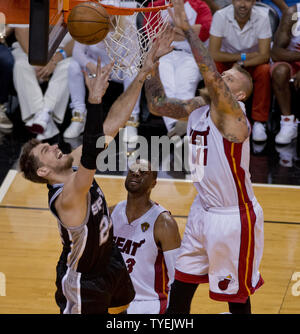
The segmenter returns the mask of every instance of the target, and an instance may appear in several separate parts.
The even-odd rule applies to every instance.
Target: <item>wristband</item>
[[[241,53],[241,61],[245,61],[246,59],[246,53]]]
[[[67,58],[67,54],[64,49],[58,49],[58,53],[59,51],[62,55],[64,60],[65,59]]]
[[[88,102],[86,105],[87,107],[87,113],[86,120],[83,137],[82,153],[81,160],[81,165],[87,169],[93,170],[97,169],[96,164],[97,157],[99,153],[105,149],[105,147],[101,148],[97,147],[96,145],[99,138],[104,136],[103,127],[103,123],[104,119],[103,115],[102,106],[101,104],[92,104]]]

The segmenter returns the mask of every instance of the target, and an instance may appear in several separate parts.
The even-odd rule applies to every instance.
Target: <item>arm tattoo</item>
[[[216,68],[214,61],[210,55],[207,49],[192,29],[190,28],[189,30],[185,31],[185,35],[190,44],[194,57],[197,63],[205,82],[205,84],[208,89],[212,102],[216,107],[216,109],[226,113],[240,113],[241,111],[240,107],[236,99],[232,96],[231,92],[219,73]]]
[[[146,97],[150,111],[154,114],[161,116],[165,116],[177,119],[185,118],[189,116],[189,113],[205,104],[204,100],[201,98],[195,98],[188,100],[182,100],[175,98],[168,98],[165,93],[163,86],[160,80],[158,70],[156,70],[155,75],[145,82],[145,91]]]

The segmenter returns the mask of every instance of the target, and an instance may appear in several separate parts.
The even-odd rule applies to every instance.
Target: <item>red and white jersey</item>
[[[211,118],[208,105],[207,105],[193,111],[189,117],[187,129],[187,134],[189,137],[189,163],[192,179],[199,194],[202,206],[206,210],[212,207],[226,207],[243,205],[251,201],[254,197],[253,191],[250,179],[249,166],[250,153],[249,138],[242,143],[232,143],[225,139],[216,127]],[[244,104],[240,102],[241,106],[245,112]]]
[[[291,39],[287,49],[291,51],[295,51],[300,52],[300,9],[300,3],[297,3],[297,12],[294,13],[292,17],[292,18],[294,21],[294,23],[292,27]]]
[[[152,207],[142,216],[129,224],[126,214],[126,207],[127,201],[122,201],[116,205],[111,216],[113,222],[114,240],[120,251],[126,264],[129,273],[136,292],[134,301],[147,301],[160,300],[160,314],[166,310],[168,294],[168,284],[169,280],[162,250],[158,249],[154,237],[154,229],[155,223],[159,215],[167,210],[158,204],[154,203]]]

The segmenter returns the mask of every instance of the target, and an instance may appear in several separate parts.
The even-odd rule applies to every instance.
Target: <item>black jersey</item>
[[[61,222],[54,205],[58,195],[62,192],[64,184],[56,184],[52,186],[48,185],[49,193],[48,192],[49,206],[51,211],[57,219],[63,246],[63,251],[60,260],[64,259],[68,268],[72,269],[73,271],[85,274],[93,275],[104,271],[112,256],[113,238],[112,223],[104,195],[95,180],[94,180],[88,194],[88,208],[86,217],[80,226],[72,227],[67,227]]]

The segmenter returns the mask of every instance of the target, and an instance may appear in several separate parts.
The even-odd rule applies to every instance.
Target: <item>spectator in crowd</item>
[[[288,1],[282,0],[264,0],[260,1],[260,0],[256,2],[260,2],[268,5],[275,9],[279,16],[281,17],[282,12],[290,6],[294,5],[297,1],[298,0],[286,0]],[[230,0],[203,0],[207,3],[211,10],[213,14],[218,10],[232,3],[232,1]]]
[[[294,114],[292,113],[291,96],[291,89],[299,90],[300,86],[300,39],[299,30],[293,31],[295,29],[299,29],[300,20],[297,14],[300,10],[300,2],[298,4],[288,8],[283,14],[277,31],[275,37],[271,52],[271,57],[274,62],[271,67],[271,76],[273,91],[278,103],[281,113],[280,130],[274,139],[277,144],[289,144],[293,139],[297,137],[298,131],[297,121]],[[294,16],[296,13],[296,20]]]
[[[85,113],[86,115],[85,100],[86,90],[82,70],[87,70],[92,75],[94,75],[96,70],[97,58],[101,57],[102,64],[106,65],[111,62],[111,61],[106,50],[105,42],[102,41],[95,45],[86,45],[75,42],[72,58],[69,70],[69,85],[72,107],[72,113],[73,117],[70,125],[64,133],[64,138],[77,138],[83,131],[84,127]],[[129,142],[129,146],[136,146],[137,134],[137,128],[139,124],[140,102],[140,95],[139,97],[124,131],[124,141]],[[118,74],[112,73],[110,79],[116,82],[122,83],[125,91],[134,79],[136,75],[130,77],[119,70]],[[126,26],[126,17],[121,17],[120,20],[121,24]],[[108,34],[113,34],[116,32],[113,31]]]
[[[5,37],[12,32],[12,28],[5,27],[6,32],[0,36],[0,129],[5,130],[12,129],[13,125],[9,118],[8,118],[6,113],[7,111],[8,105],[9,91],[11,87],[12,83],[12,77],[14,60],[10,50],[6,43]]]
[[[194,97],[196,92],[197,87],[202,77],[194,58],[189,44],[184,36],[183,32],[175,29],[175,37],[172,44],[173,48],[172,52],[160,58],[159,70],[161,81],[164,87],[166,94],[169,98],[189,99]],[[186,0],[184,6],[189,22],[199,37],[203,42],[208,42],[210,25],[212,20],[212,15],[208,6],[205,2],[198,0]],[[177,120],[169,117],[164,116],[163,119],[169,136],[177,135],[181,136],[186,133],[186,122]],[[154,2],[153,6],[160,6],[165,4],[165,0],[159,0]],[[161,15],[165,15],[166,11],[163,11]]]
[[[176,257],[180,246],[181,240],[177,224],[170,212],[150,199],[151,193],[156,184],[157,172],[151,169],[151,164],[145,160],[138,160],[130,166],[125,182],[125,187],[127,191],[127,200],[119,202],[116,206],[110,208],[113,225],[115,243],[119,248],[126,264],[136,293],[134,299],[130,304],[127,310],[127,314],[161,314],[165,312],[167,305],[169,288],[174,279]]]
[[[253,121],[252,140],[260,142],[266,141],[267,137],[266,128],[266,123],[268,120],[271,101],[271,84],[269,68],[270,48],[272,33],[268,14],[265,10],[258,7],[254,7],[255,0],[233,0],[232,4],[218,11],[214,14],[210,32],[209,51],[215,61],[218,71],[221,73],[231,68],[235,62],[246,69],[251,74],[254,84],[252,107],[251,116]]]
[[[29,33],[29,28],[23,27],[21,28],[15,28],[15,34],[17,41],[12,46],[12,52],[15,62],[13,73],[13,80],[17,93],[21,111],[21,116],[27,128],[32,132],[37,134],[37,140],[43,140],[51,138],[59,133],[58,129],[55,122],[59,123],[63,122],[69,99],[68,82],[68,69],[72,53],[73,45],[73,41],[69,33],[67,34],[61,43],[58,49],[46,66],[32,66],[28,61]],[[47,88],[44,94],[40,84],[47,82]]]

